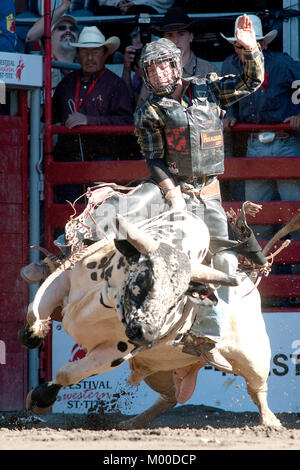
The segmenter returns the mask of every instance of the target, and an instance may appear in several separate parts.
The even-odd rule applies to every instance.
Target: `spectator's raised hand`
[[[127,70],[131,70],[132,63],[134,62],[135,55],[136,49],[134,46],[130,45],[126,47],[124,54],[124,69]]]
[[[66,12],[69,8],[71,4],[71,0],[62,0],[62,5],[64,5],[65,9]]]
[[[252,22],[246,14],[245,14],[239,18],[236,30],[236,38],[238,43],[243,46],[247,50],[255,48],[257,44],[255,31],[254,30],[252,26]]]
[[[294,115],[296,116],[291,116],[285,119],[283,122],[289,122],[292,130],[300,131],[300,116]]]
[[[87,116],[83,114],[78,112],[73,112],[75,113],[70,114],[68,118],[65,123],[66,127],[70,128],[71,129],[74,127],[83,125],[87,125]]]
[[[120,10],[122,14],[126,14],[128,9],[135,4],[127,0],[121,0],[117,5]]]

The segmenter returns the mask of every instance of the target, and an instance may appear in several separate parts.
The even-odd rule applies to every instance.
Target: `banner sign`
[[[15,88],[30,87],[43,87],[43,57],[38,55],[30,54],[22,54],[16,53],[0,52],[0,82],[4,83],[7,87],[11,86]]]
[[[52,410],[53,412],[76,413],[87,413],[89,409],[97,410],[99,405],[107,412],[118,410],[129,415],[140,413],[153,404],[159,395],[142,382],[138,387],[129,386],[126,381],[130,373],[129,364],[125,363],[112,371],[87,378],[77,384],[61,389]],[[299,325],[300,313],[265,313],[264,318],[271,345],[272,354],[268,384],[268,403],[270,408],[274,413],[285,412],[300,412],[300,330]],[[211,406],[234,412],[258,411],[249,396],[244,378],[230,374],[226,374],[211,367],[204,367],[199,371],[197,384],[193,396],[185,404]],[[84,357],[84,353],[64,331],[60,322],[53,322],[53,355],[52,359],[53,379],[58,368],[70,361],[74,361]],[[253,346],[255,349],[255,338],[253,338]]]

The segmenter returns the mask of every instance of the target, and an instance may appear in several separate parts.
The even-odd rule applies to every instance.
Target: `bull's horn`
[[[191,281],[197,282],[210,283],[217,283],[222,285],[231,286],[236,286],[240,284],[240,280],[235,276],[229,275],[225,273],[208,266],[198,263],[192,263],[191,270]]]
[[[119,214],[116,215],[117,229],[121,235],[142,254],[146,255],[152,253],[158,249],[159,243],[155,240],[149,235],[135,225],[127,221],[124,217]]]
[[[281,229],[278,231],[266,245],[262,251],[264,255],[268,254],[268,253],[272,247],[277,241],[285,236],[291,232],[300,229],[300,214],[297,214]]]

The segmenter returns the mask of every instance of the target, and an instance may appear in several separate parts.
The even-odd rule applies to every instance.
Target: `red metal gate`
[[[3,343],[2,354],[0,358],[0,410],[10,411],[24,409],[24,399],[27,393],[27,353],[17,340],[17,331],[24,323],[24,313],[28,303],[27,287],[19,275],[20,268],[28,262],[28,238],[27,181],[28,177],[27,164],[27,134],[28,124],[26,92],[20,91],[19,96],[19,116],[0,116],[0,168],[1,174],[0,197],[0,264],[1,268],[0,273],[0,339]]]

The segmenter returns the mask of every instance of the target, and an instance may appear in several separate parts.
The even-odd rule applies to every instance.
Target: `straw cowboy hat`
[[[70,42],[70,45],[74,47],[91,48],[95,48],[100,47],[105,45],[108,50],[109,54],[113,54],[120,46],[120,39],[114,35],[106,40],[104,36],[101,32],[95,25],[91,27],[84,27],[82,31],[79,36],[77,43]]]
[[[278,32],[277,30],[273,30],[268,33],[265,35],[263,35],[262,25],[261,21],[259,17],[255,15],[248,15],[249,19],[252,21],[252,25],[254,30],[256,34],[256,39],[259,40],[264,40],[265,44],[267,45],[272,42],[275,38],[277,36]],[[221,33],[219,34],[225,39],[232,44],[236,44],[236,37],[225,37],[225,35]],[[234,30],[236,35],[236,32],[238,21],[240,17],[238,17],[235,22],[235,28]]]
[[[187,30],[192,31],[193,27],[195,27],[195,22],[191,21],[191,20],[182,8],[178,7],[168,9],[163,19],[161,26],[152,26],[151,31],[155,34],[161,37],[166,32],[181,30]]]

